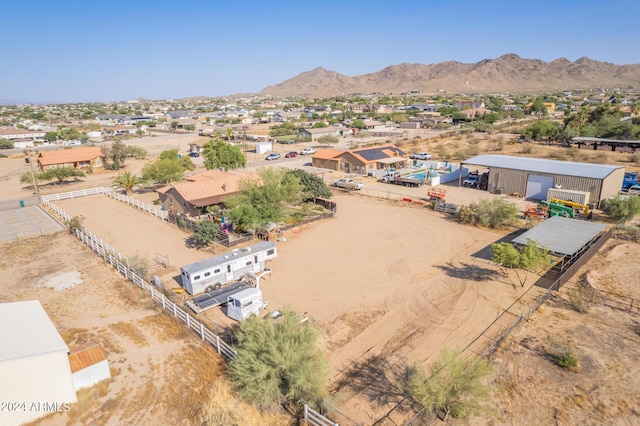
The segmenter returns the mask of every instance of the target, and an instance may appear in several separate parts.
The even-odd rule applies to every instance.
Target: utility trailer
[[[228,297],[227,304],[227,316],[238,321],[241,321],[246,319],[253,315],[259,316],[260,312],[265,306],[262,300],[262,293],[260,289],[256,288],[249,288],[238,292],[233,295]]]
[[[260,281],[263,276],[271,272],[267,270],[259,274],[247,273],[241,280],[216,290],[202,294],[193,298],[185,303],[189,308],[196,313],[200,313],[206,310],[225,304],[229,304],[231,299],[237,298],[239,294],[249,289],[258,290],[258,292],[251,292],[255,300],[255,296],[259,291],[260,299],[260,303],[262,303],[262,294],[259,288]],[[243,307],[243,304],[248,305],[247,303],[241,302],[239,307]],[[245,296],[250,293],[244,293]]]
[[[278,257],[275,242],[260,242],[240,249],[235,249],[229,252],[181,267],[181,276],[182,286],[190,295],[196,295],[204,292],[209,293],[220,289],[225,285],[238,280],[248,273],[255,273],[266,270],[266,261]]]
[[[381,181],[385,183],[390,183],[399,185],[403,185],[407,187],[418,187],[424,184],[425,180],[412,177],[402,177],[398,171],[391,171],[386,173],[381,177]]]

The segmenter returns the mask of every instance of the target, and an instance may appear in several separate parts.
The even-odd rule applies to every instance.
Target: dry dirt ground
[[[397,380],[405,363],[417,361],[426,366],[437,356],[440,346],[465,347],[524,290],[498,274],[488,260],[474,254],[503,235],[455,224],[439,214],[414,206],[404,206],[356,195],[339,195],[337,217],[286,232],[287,241],[279,244],[279,258],[272,263],[273,275],[262,287],[271,310],[287,304],[311,317],[323,333],[322,345],[332,365],[332,388],[338,393],[340,411],[364,425],[380,420],[402,397]],[[108,390],[90,400],[103,411],[114,406],[105,417],[87,406],[87,422],[144,424],[162,419],[148,408],[147,394],[167,407],[165,414],[172,415],[171,406],[185,396],[176,391],[168,401],[163,395],[176,370],[179,377],[198,377],[196,369],[181,374],[185,349],[200,354],[198,343],[180,334],[179,326],[167,334],[177,336],[171,344],[156,336],[153,326],[170,326],[144,296],[137,295],[89,250],[68,241],[70,237],[61,234],[46,241],[45,248],[53,250],[50,255],[34,257],[41,247],[21,255],[25,242],[15,245],[19,261],[2,261],[2,300],[40,299],[70,346],[102,338],[105,346],[119,360],[112,367],[119,369]],[[169,255],[173,267],[161,272],[164,281],[171,286],[180,266],[212,254],[185,247],[184,240],[188,235],[126,205],[103,197],[91,197],[59,203],[70,214],[82,214],[88,228],[127,255],[153,256],[156,252]],[[519,343],[526,335],[515,334],[512,343],[496,356],[500,374],[496,380],[496,411],[477,423],[521,424],[534,406],[531,391],[545,390],[538,402],[545,407],[567,407],[573,402],[565,401],[564,382],[555,381],[564,374],[538,349],[531,352],[540,359],[535,369],[529,369],[530,360],[515,357],[524,351]],[[584,322],[591,331],[591,316],[605,308],[595,307],[587,314],[575,314],[566,307],[549,306],[519,333],[529,333],[544,346],[549,332],[556,338],[559,325],[548,329],[553,310],[560,309],[559,324],[566,327],[568,336]],[[436,152],[442,144],[450,150],[480,146],[482,153],[510,137],[481,135],[477,141],[409,141],[406,146]],[[32,285],[45,276],[79,270],[84,284],[57,292]],[[24,191],[6,169],[19,173],[22,166],[12,159],[0,159],[2,198]],[[106,183],[114,176],[107,173],[92,176],[77,184],[65,185],[64,191]],[[556,416],[570,425],[581,411],[589,424],[588,405],[573,403],[578,409],[561,411]],[[610,274],[612,284],[625,266],[605,259],[596,268],[599,274]],[[637,353],[630,351],[617,359],[621,372],[634,371],[625,361],[638,361]],[[225,317],[218,309],[206,313],[212,324],[225,324]],[[538,389],[522,378],[535,373],[540,385]],[[533,287],[522,300],[524,304],[532,300],[540,289]],[[516,152],[522,145],[504,143],[504,153]],[[637,402],[637,395],[618,391],[619,398]],[[588,369],[596,384],[603,369]],[[534,155],[545,156],[548,148],[536,145]],[[593,320],[607,337],[607,322]],[[637,245],[629,245],[628,251],[637,256]],[[176,409],[176,419],[184,418],[185,412]],[[581,384],[580,366],[578,372],[571,372]],[[18,267],[29,259],[29,269]],[[21,285],[16,287],[14,277],[20,276]],[[130,163],[135,170],[144,163]],[[510,362],[508,356],[511,349],[515,352]],[[398,417],[379,424],[402,420]],[[68,300],[84,301],[71,305]],[[336,418],[343,425],[349,420]]]
[[[223,358],[183,325],[161,311],[147,294],[130,283],[75,238],[64,231],[53,234],[0,245],[0,302],[39,299],[71,350],[88,342],[98,342],[107,352],[112,378],[78,393],[78,401],[68,413],[55,413],[39,421],[41,425],[92,424],[116,425],[129,424],[200,424],[211,400],[216,399],[220,405],[230,404],[245,415],[244,420],[247,424],[287,424],[287,418],[282,416],[261,417],[255,409],[237,401],[227,395],[210,392],[224,382]]]

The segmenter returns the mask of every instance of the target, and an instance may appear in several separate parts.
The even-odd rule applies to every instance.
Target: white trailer
[[[266,270],[266,261],[277,257],[276,245],[272,242],[260,242],[241,249],[235,249],[230,252],[216,256],[181,267],[181,276],[182,286],[189,294],[193,295],[205,292],[209,293],[227,284],[241,279],[246,273],[256,273]]]
[[[253,315],[259,316],[260,312],[264,306],[262,299],[262,293],[260,289],[256,288],[248,288],[228,297],[227,306],[227,316],[238,321],[241,321]]]

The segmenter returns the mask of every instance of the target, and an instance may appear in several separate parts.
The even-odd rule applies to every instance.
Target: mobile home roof
[[[194,273],[206,268],[208,268],[225,263],[234,258],[240,257],[254,253],[263,251],[275,247],[275,243],[262,241],[255,244],[243,248],[237,249],[212,257],[181,267],[181,269],[189,273]]]
[[[623,167],[619,166],[563,161],[501,155],[480,155],[463,161],[463,164],[519,170],[560,175],[576,176],[599,179],[603,179],[615,170]]]

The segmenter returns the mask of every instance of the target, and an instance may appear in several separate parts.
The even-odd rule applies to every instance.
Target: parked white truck
[[[399,185],[403,185],[409,187],[418,187],[424,184],[424,180],[413,177],[402,177],[398,171],[388,171],[381,177],[381,181],[385,183],[391,183]]]

